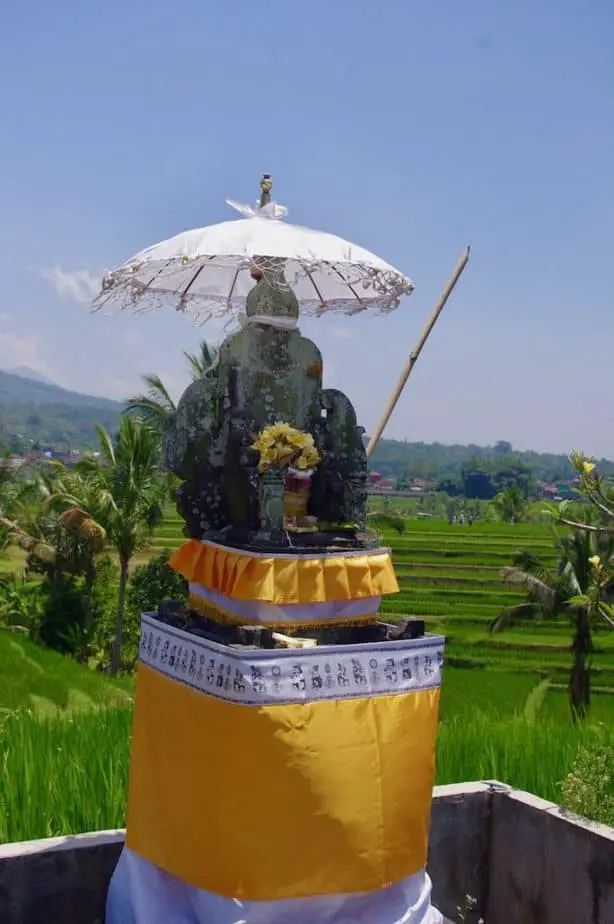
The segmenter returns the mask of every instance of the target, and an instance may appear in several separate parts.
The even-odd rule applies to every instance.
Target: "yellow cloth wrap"
[[[422,869],[426,864],[439,694],[438,686],[390,695],[369,695],[267,705],[245,705],[218,698],[165,675],[143,663],[138,668],[129,794],[127,846],[144,858],[195,887],[242,900],[268,901],[326,894],[362,892],[381,889]]]
[[[398,593],[399,589],[389,550],[378,550],[363,554],[348,554],[294,557],[287,555],[256,555],[227,548],[199,540],[188,540],[172,555],[169,564],[188,580],[219,591],[236,600],[266,601],[272,603],[312,603],[358,599],[362,597]]]

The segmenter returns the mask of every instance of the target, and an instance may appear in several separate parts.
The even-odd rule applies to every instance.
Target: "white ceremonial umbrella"
[[[184,232],[140,252],[122,266],[104,274],[101,292],[94,302],[94,310],[117,307],[138,312],[160,307],[194,314],[202,324],[213,317],[236,317],[241,314],[246,298],[256,279],[269,276],[276,284],[289,286],[297,297],[301,310],[315,315],[334,310],[352,314],[368,309],[386,313],[398,307],[402,296],[410,294],[414,287],[409,278],[371,252],[333,235],[284,222],[288,209],[270,200],[271,178],[266,174],[261,182],[262,194],[256,206],[252,207],[226,200],[243,218]]]

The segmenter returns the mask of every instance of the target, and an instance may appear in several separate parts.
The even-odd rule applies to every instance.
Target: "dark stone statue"
[[[185,390],[165,439],[165,466],[182,480],[177,493],[178,509],[186,524],[187,535],[193,538],[213,537],[250,545],[282,544],[290,540],[279,524],[279,492],[283,490],[282,474],[264,476],[257,471],[259,454],[249,447],[263,427],[282,420],[312,435],[322,457],[312,479],[309,513],[329,529],[343,524],[346,534],[351,523],[358,532],[365,528],[367,465],[362,428],[357,426],[355,412],[347,397],[336,389],[322,389],[322,358],[317,346],[298,332],[298,301],[284,279],[282,263],[276,268],[267,257],[267,274],[253,273],[257,281],[247,298],[244,329],[225,338],[214,366]]]

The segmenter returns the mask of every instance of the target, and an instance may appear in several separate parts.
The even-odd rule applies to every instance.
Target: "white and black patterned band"
[[[438,687],[441,681],[444,641],[440,636],[363,645],[323,646],[299,650],[230,648],[159,622],[153,615],[145,614],[142,619],[140,662],[168,677],[202,692],[228,701],[246,705],[283,704],[400,693]]]

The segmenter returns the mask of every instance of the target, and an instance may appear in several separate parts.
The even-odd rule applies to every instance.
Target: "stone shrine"
[[[425,635],[423,621],[407,618],[392,626],[378,617],[382,595],[399,592],[390,552],[367,526],[367,462],[363,434],[351,402],[340,390],[323,388],[321,351],[298,330],[299,301],[286,280],[283,259],[254,258],[241,330],[225,338],[213,366],[184,392],[165,438],[165,465],[178,477],[177,506],[186,524],[186,541],[169,562],[189,582],[190,603],[160,602],[158,612],[143,614],[134,719],[126,844],[109,890],[107,924],[305,924],[362,921],[366,924],[440,924],[442,917],[431,905],[426,863],[444,639]],[[261,207],[268,203],[271,182],[265,176]]]
[[[257,471],[258,453],[250,449],[258,432],[280,420],[312,435],[322,460],[313,477],[308,513],[320,524],[326,524],[326,531],[303,535],[302,542],[322,547],[342,543],[344,547],[365,547],[367,462],[364,444],[352,404],[340,390],[322,388],[323,359],[316,345],[298,332],[299,306],[295,295],[285,282],[281,268],[277,280],[262,276],[247,297],[245,327],[222,342],[215,366],[185,390],[165,441],[165,466],[181,479],[177,504],[191,538],[260,546],[297,544],[267,515],[266,504],[272,494],[283,495],[283,472],[269,474],[268,492],[261,491]]]

